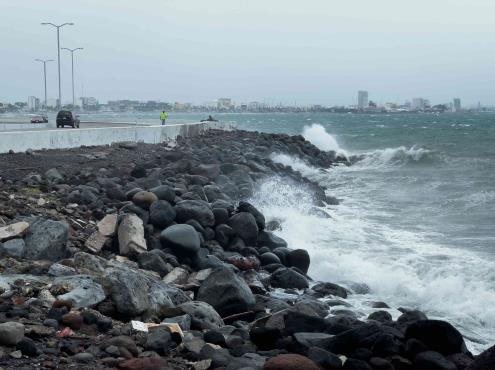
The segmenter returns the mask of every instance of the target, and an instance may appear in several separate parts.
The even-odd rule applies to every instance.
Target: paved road
[[[43,123],[10,122],[0,122],[0,132],[5,131],[29,131],[52,130],[57,130],[63,128],[56,128],[55,122]],[[121,122],[86,122],[82,121],[80,125],[80,129],[95,128],[122,127],[134,126],[135,124],[131,123]],[[69,129],[74,130],[70,127],[66,126],[66,127],[62,129]]]

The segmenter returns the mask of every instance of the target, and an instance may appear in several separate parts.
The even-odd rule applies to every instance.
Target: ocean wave
[[[408,148],[404,146],[399,146],[401,147],[381,149],[362,154],[352,155],[350,157],[351,162],[363,166],[386,166],[390,165],[394,166],[407,164],[411,163],[415,164],[427,162],[431,162],[434,158],[433,152],[427,149],[415,146]]]
[[[322,125],[318,124],[312,124],[303,128],[302,136],[309,141],[319,149],[323,151],[334,151],[338,155],[348,158],[348,154],[345,150],[341,148],[337,141],[335,137],[328,133]]]

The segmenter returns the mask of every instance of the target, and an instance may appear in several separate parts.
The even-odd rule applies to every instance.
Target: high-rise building
[[[39,110],[40,106],[40,99],[34,96],[29,96],[28,99],[28,109],[31,111],[35,111]]]
[[[217,101],[217,108],[221,110],[225,109],[228,110],[233,106],[231,98],[219,98]]]
[[[368,91],[366,91],[360,90],[362,91],[358,91],[358,107],[360,108],[364,108],[368,107],[369,104]]]
[[[412,101],[412,109],[415,110],[424,110],[424,109],[429,107],[430,105],[430,103],[428,99],[420,98],[413,98]]]
[[[456,112],[461,110],[462,109],[461,106],[461,99],[459,98],[454,98],[453,101],[453,108],[455,112],[456,110]]]

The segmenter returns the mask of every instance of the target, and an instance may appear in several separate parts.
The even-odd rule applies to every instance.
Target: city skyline
[[[25,101],[27,96],[42,96],[43,83],[40,65],[32,62],[33,58],[56,58],[54,32],[39,25],[41,21],[74,22],[75,26],[67,28],[61,35],[61,47],[76,45],[86,48],[79,58],[75,87],[77,96],[97,96],[103,101],[125,98],[142,100],[190,101],[199,104],[216,96],[226,95],[237,101],[266,101],[270,103],[343,105],[355,100],[355,92],[364,86],[383,102],[402,102],[415,96],[429,96],[432,101],[450,101],[453,96],[462,96],[466,105],[495,105],[495,75],[490,74],[493,57],[490,51],[495,27],[489,16],[495,9],[495,4],[482,0],[465,9],[461,0],[440,0],[434,4],[421,0],[404,12],[400,11],[391,0],[380,0],[371,4],[363,0],[358,0],[356,6],[342,4],[330,7],[323,0],[316,0],[311,7],[276,0],[268,5],[258,0],[242,5],[241,9],[227,1],[215,0],[210,3],[169,1],[147,7],[125,0],[117,7],[92,0],[71,2],[70,6],[59,0],[12,2],[0,0],[5,21],[0,25],[0,42],[7,58],[0,59],[0,69],[3,73],[0,101]],[[64,53],[62,57],[62,100],[71,96],[71,77],[70,56]],[[56,65],[47,65],[48,96],[55,99],[57,86]],[[251,27],[253,18],[258,27]]]

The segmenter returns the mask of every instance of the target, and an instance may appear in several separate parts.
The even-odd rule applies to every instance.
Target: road
[[[69,129],[74,130],[70,127],[61,128],[57,128],[55,122],[43,123],[29,123],[17,121],[3,121],[5,122],[0,121],[0,132],[15,131],[35,131],[50,130]],[[80,125],[80,129],[95,128],[123,127],[134,126],[136,123],[124,122],[87,122],[83,121]]]

